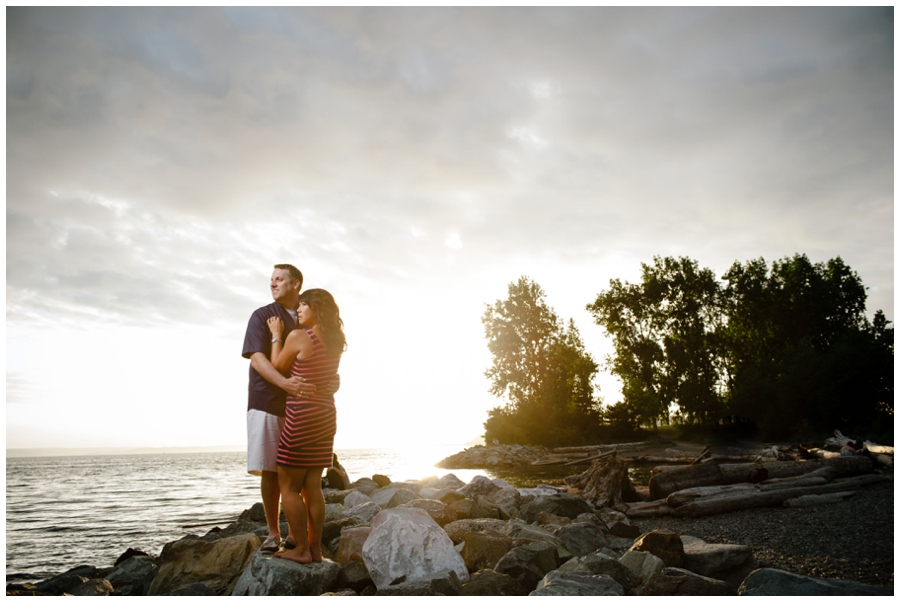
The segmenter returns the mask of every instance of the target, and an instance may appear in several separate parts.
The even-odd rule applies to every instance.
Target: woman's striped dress
[[[334,436],[336,432],[336,413],[333,395],[322,393],[337,373],[341,355],[329,355],[323,343],[311,329],[305,329],[313,343],[313,351],[310,357],[302,360],[295,360],[291,370],[292,375],[302,377],[317,387],[317,392],[307,398],[287,397],[285,425],[279,442],[277,464],[288,467],[309,468],[331,467],[332,463]]]

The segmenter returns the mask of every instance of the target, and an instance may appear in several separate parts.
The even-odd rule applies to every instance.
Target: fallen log
[[[826,484],[832,480],[836,474],[834,470],[829,467],[824,467],[812,473],[791,478],[775,479],[758,484],[742,483],[715,486],[697,487],[678,491],[667,496],[666,501],[670,506],[677,507],[702,498],[706,500],[738,494],[741,495],[756,492],[774,491],[784,489],[822,485]]]
[[[786,507],[806,507],[839,502],[856,494],[856,490],[851,491],[847,491],[816,495],[805,495],[787,500],[782,504]]]
[[[770,462],[763,464],[716,464],[704,463],[688,466],[658,466],[654,469],[649,483],[651,499],[662,499],[679,490],[695,487],[751,482],[754,478],[761,480],[799,476],[829,465],[835,469],[835,478],[870,473],[874,470],[872,461],[862,455],[829,459],[788,462]]]
[[[701,499],[685,504],[673,509],[671,515],[675,517],[695,517],[767,506],[781,505],[787,500],[805,495],[813,495],[855,490],[864,485],[891,480],[881,475],[862,475],[844,479],[840,479],[824,485],[805,487],[798,487],[768,491],[757,491],[708,499]]]
[[[665,503],[664,499],[651,502],[638,502],[629,504],[625,513],[628,518],[642,518],[664,516],[671,514],[673,508]]]

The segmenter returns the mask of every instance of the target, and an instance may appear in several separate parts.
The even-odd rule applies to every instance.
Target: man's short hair
[[[303,276],[299,269],[292,265],[288,264],[277,264],[273,268],[278,269],[287,270],[291,277],[291,282],[295,281],[299,281],[302,288]]]

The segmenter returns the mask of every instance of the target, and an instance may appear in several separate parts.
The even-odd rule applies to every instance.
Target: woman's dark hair
[[[315,315],[327,351],[332,355],[341,353],[348,347],[343,329],[343,322],[339,314],[339,309],[332,295],[324,289],[308,289],[299,295],[299,302],[304,304],[311,308]]]

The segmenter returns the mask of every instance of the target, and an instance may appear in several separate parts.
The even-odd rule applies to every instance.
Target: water
[[[218,522],[223,527],[237,518],[241,512],[260,500],[259,478],[246,474],[246,452],[6,458],[6,566],[8,582],[38,581],[82,564],[108,568],[130,547],[158,555],[164,544],[189,534],[204,535]],[[442,476],[451,472],[466,483],[477,475],[504,478],[515,487],[531,487],[543,483],[560,485],[564,476],[584,471],[584,467],[531,467],[508,470],[447,470],[433,467],[440,460],[461,451],[462,445],[379,449],[336,450],[351,480],[383,473],[394,481],[419,480],[429,476]]]
[[[223,527],[259,500],[259,478],[246,474],[246,454],[242,452],[6,458],[6,559],[7,581],[37,581],[79,565],[112,566],[118,556],[131,547],[158,555],[164,544],[189,534],[204,535],[219,520]],[[461,450],[462,446],[336,451],[352,480],[381,473],[396,481],[453,473],[466,482],[484,470],[443,470],[432,467],[438,461]],[[185,525],[205,525],[187,529]]]

